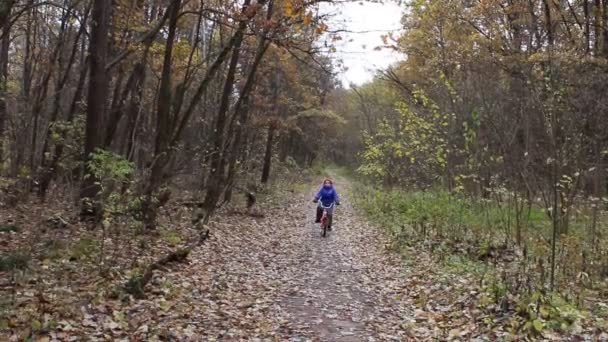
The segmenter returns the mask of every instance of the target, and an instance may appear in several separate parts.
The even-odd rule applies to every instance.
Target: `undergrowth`
[[[355,181],[352,199],[368,218],[384,229],[390,240],[394,249],[403,253],[405,258],[412,257],[411,251],[428,252],[434,262],[439,274],[449,274],[462,277],[473,277],[482,293],[476,298],[476,305],[494,313],[501,312],[512,317],[509,324],[513,333],[522,332],[533,336],[547,331],[568,332],[576,331],[582,319],[593,319],[598,328],[602,329],[601,311],[606,310],[605,301],[606,278],[600,265],[606,265],[608,260],[601,260],[601,252],[594,255],[595,267],[589,264],[592,257],[585,254],[586,248],[584,236],[585,223],[575,218],[568,235],[562,235],[558,243],[557,288],[551,292],[548,285],[551,221],[542,210],[533,206],[527,211],[524,220],[516,218],[514,211],[505,204],[487,200],[474,200],[463,195],[437,190],[423,192],[419,191],[380,190]],[[523,236],[519,244],[513,238],[516,223],[520,225]]]

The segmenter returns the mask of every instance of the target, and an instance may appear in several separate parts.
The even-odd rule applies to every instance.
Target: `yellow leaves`
[[[312,5],[302,0],[284,0],[282,8],[284,16],[289,19],[290,23],[287,25],[291,25],[293,30],[297,32],[306,31],[308,35],[314,33],[320,35],[327,31],[327,25],[320,22],[319,18],[315,18],[315,10],[306,9]],[[309,26],[315,31],[306,30]],[[319,23],[315,26],[318,21]]]
[[[283,8],[285,16],[290,17],[294,16],[294,6],[293,1],[289,0],[286,0]]]
[[[310,11],[309,13],[304,16],[303,20],[303,24],[307,26],[311,25],[312,21],[313,21],[312,14]]]
[[[135,6],[131,3],[124,2],[121,4],[119,3],[117,7],[122,10],[115,11],[112,19],[112,23],[115,29],[119,31],[123,30],[128,31],[143,32],[148,30],[144,16],[145,12],[140,10]],[[118,38],[123,35],[117,35],[116,39]]]
[[[528,62],[533,63],[533,64],[536,63],[544,62],[548,59],[547,55],[541,52],[537,52],[532,54],[528,57]]]
[[[445,115],[440,114],[436,104],[422,92],[417,91],[415,97],[426,109],[421,111],[417,106],[414,112],[406,102],[399,102],[395,103],[396,110],[401,114],[398,118],[398,122],[392,123],[385,121],[379,125],[377,133],[366,140],[366,151],[371,152],[364,155],[366,163],[378,163],[387,165],[391,164],[390,160],[399,159],[410,163],[425,164],[427,169],[443,169],[446,164],[446,139],[444,139],[444,132],[440,129],[445,122]]]
[[[186,69],[190,60],[190,56],[192,53],[192,64],[196,65],[201,63],[202,57],[200,49],[195,49],[193,55],[192,52],[193,47],[187,41],[183,40],[174,43],[172,61],[172,66],[175,78],[181,78],[182,74]],[[152,69],[159,72],[162,68],[165,50],[165,42],[154,42],[150,49],[150,64]]]
[[[285,16],[291,18],[301,18],[302,16],[303,10],[305,5],[302,0],[284,0],[283,7],[283,11]]]

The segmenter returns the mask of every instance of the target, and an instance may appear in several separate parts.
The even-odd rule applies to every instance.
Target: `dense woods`
[[[293,159],[305,158],[309,164],[314,160],[313,150],[301,150],[310,133],[305,126],[321,114],[325,95],[335,87],[332,63],[327,56],[333,34],[329,31],[317,1],[192,1],[188,0],[112,1],[107,0],[1,1],[0,6],[1,45],[0,58],[0,201],[3,209],[0,220],[4,242],[0,271],[15,273],[34,258],[47,262],[69,256],[48,257],[55,250],[79,248],[99,266],[99,274],[107,279],[109,270],[132,270],[122,248],[142,236],[136,271],[127,286],[127,291],[139,296],[154,270],[166,260],[183,259],[196,244],[204,241],[209,232],[206,225],[218,207],[246,195],[248,210],[252,209],[262,185],[273,179],[280,145],[281,165],[295,165]],[[189,232],[165,226],[157,233],[160,212],[170,203],[195,211]],[[28,225],[84,227],[78,222],[85,222],[88,230],[46,231]],[[166,244],[167,233],[174,248],[155,250],[153,246]],[[31,206],[44,209],[40,212],[30,208],[31,215],[18,214]],[[13,279],[7,285],[15,291],[19,280]],[[325,134],[324,128],[313,131],[316,138]],[[3,301],[2,306],[14,307],[14,300]],[[159,260],[150,259],[156,254],[167,255]],[[7,325],[3,315],[2,328]]]
[[[137,176],[137,191],[142,195],[141,214],[147,227],[154,227],[156,211],[168,198],[167,185],[178,170],[186,170],[205,191],[204,206],[209,216],[225,193],[230,193],[242,170],[264,170],[263,182],[268,181],[276,140],[286,141],[288,127],[297,128],[295,114],[317,107],[326,92],[333,87],[330,63],[315,44],[328,31],[315,3],[298,1],[245,3],[180,1],[156,2],[134,1],[112,2],[106,1],[4,2],[2,9],[2,108],[0,124],[3,139],[2,168],[4,175],[21,182],[13,190],[23,195],[34,190],[43,200],[49,190],[84,180],[80,188],[80,198],[98,203],[99,178],[89,164],[101,149],[131,163]],[[82,213],[95,213],[95,203],[88,203]],[[285,157],[292,153],[296,142],[285,145]],[[264,165],[254,164],[262,157]]]
[[[389,237],[392,252],[426,254],[437,264],[466,270],[462,278],[473,277],[479,289],[466,294],[475,327],[454,331],[456,319],[436,330],[434,338],[487,338],[548,337],[583,334],[585,338],[608,339],[608,97],[608,0],[404,0],[401,32],[380,37],[378,48],[399,51],[402,60],[377,71],[372,81],[364,84],[341,84],[334,43],[342,39],[323,6],[333,1],[275,0],[207,1],[189,0],[0,0],[0,276],[0,336],[25,339],[61,330],[60,338],[104,330],[103,340],[122,336],[117,331],[158,337],[123,312],[167,310],[165,298],[180,298],[161,275],[175,263],[185,263],[192,252],[212,244],[205,260],[196,259],[193,279],[209,283],[210,303],[228,304],[250,320],[252,304],[234,303],[215,293],[228,289],[235,261],[259,262],[245,252],[253,248],[262,255],[273,248],[288,254],[310,241],[289,240],[290,248],[266,234],[297,216],[281,211],[311,180],[332,163],[340,165],[353,182],[352,203]],[[403,327],[405,315],[386,328],[409,331],[398,338],[422,337]],[[416,297],[417,305],[428,311],[430,298]],[[222,319],[220,339],[235,322]],[[357,227],[362,223],[350,212],[346,221]],[[367,239],[348,242],[365,251]],[[149,298],[148,302],[145,310],[132,303]],[[259,329],[239,337],[265,336]],[[196,293],[185,280],[184,293]]]
[[[608,2],[602,1],[413,1],[409,3],[403,21],[405,31],[401,36],[384,36],[384,45],[404,53],[404,60],[378,73],[374,81],[339,93],[336,102],[341,114],[348,118],[350,128],[343,132],[342,158],[349,160],[360,150],[358,172],[385,190],[368,197],[368,209],[383,219],[399,241],[432,241],[431,246],[441,253],[463,252],[481,260],[495,254],[506,271],[494,285],[506,288],[496,301],[522,294],[528,299],[555,289],[565,297],[583,306],[594,305],[605,300],[608,263],[606,212],[608,201],[608,120],[607,103],[603,94],[608,84]]]

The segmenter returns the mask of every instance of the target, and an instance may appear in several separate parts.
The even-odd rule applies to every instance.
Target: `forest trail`
[[[398,299],[398,290],[399,280],[403,278],[399,261],[395,255],[385,250],[381,231],[366,224],[356,212],[348,198],[350,194],[348,181],[339,178],[338,185],[347,194],[343,206],[338,207],[336,214],[336,228],[325,238],[321,238],[318,225],[312,223],[314,205],[300,205],[307,210],[293,227],[297,228],[286,236],[291,247],[284,251],[287,258],[294,266],[289,272],[292,276],[289,283],[292,288],[281,304],[297,326],[304,329],[295,333],[295,337],[312,337],[328,341],[358,341],[376,338],[385,339],[398,336],[390,334],[385,325],[388,322],[396,327],[410,315],[403,297]],[[302,199],[304,202],[313,196],[311,195]]]
[[[314,206],[311,202],[314,189],[295,194],[287,201],[269,209],[264,219],[232,216],[220,218],[214,226],[212,238],[203,246],[191,254],[189,267],[175,267],[159,275],[148,299],[136,303],[124,312],[129,321],[130,337],[152,339],[156,336],[181,340],[245,340],[266,339],[286,341],[354,341],[403,340],[406,330],[403,325],[411,315],[409,299],[398,255],[385,249],[385,241],[380,230],[368,226],[351,205],[348,181],[341,179],[336,183],[344,198],[335,215],[335,227],[326,238],[320,237],[320,228],[314,222]],[[118,329],[111,336],[118,337]]]
[[[369,341],[466,340],[473,341],[504,340],[513,335],[507,325],[514,312],[499,311],[490,303],[484,308],[479,305],[483,292],[478,279],[439,265],[423,244],[400,245],[401,254],[395,250],[382,227],[372,226],[352,204],[354,193],[347,179],[338,178],[336,184],[342,198],[342,205],[336,209],[333,229],[326,238],[321,237],[319,225],[314,223],[315,204],[311,201],[318,185],[293,185],[271,193],[259,207],[265,211],[264,217],[254,217],[230,210],[221,210],[209,226],[211,235],[205,243],[192,251],[184,263],[175,263],[156,271],[147,287],[145,299],[111,296],[79,274],[56,273],[75,280],[65,283],[50,283],[48,278],[40,278],[41,284],[51,286],[48,293],[36,298],[36,288],[21,287],[19,305],[41,302],[38,298],[50,298],[41,304],[45,321],[54,320],[50,330],[39,330],[40,341],[327,341]],[[583,340],[606,339],[608,335],[578,328],[577,335]],[[546,332],[542,336],[548,340],[564,340],[560,333]],[[3,335],[0,329],[0,340],[20,341],[19,335]],[[495,319],[496,325],[487,324]],[[186,221],[186,215],[179,220]]]
[[[494,341],[535,340],[608,341],[608,95],[608,1],[467,1],[411,0],[400,1],[268,0],[216,1],[0,0],[0,342],[35,341]],[[311,199],[319,184],[310,183],[324,172],[353,175],[352,179],[336,178],[345,201],[336,213],[335,229],[326,239],[320,236]],[[254,190],[258,206],[251,211]]]

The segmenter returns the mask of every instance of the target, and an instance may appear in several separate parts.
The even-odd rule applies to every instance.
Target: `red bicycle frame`
[[[335,204],[333,202],[330,206],[326,207],[322,204],[321,205],[322,210],[323,208],[323,213],[320,221],[322,232],[322,236],[325,237],[328,229],[329,223],[329,218],[328,209],[332,208]]]

